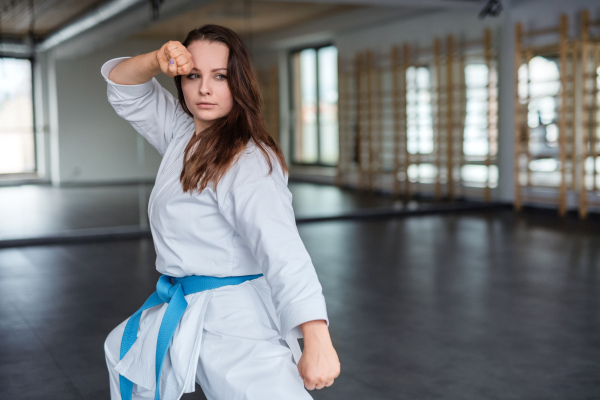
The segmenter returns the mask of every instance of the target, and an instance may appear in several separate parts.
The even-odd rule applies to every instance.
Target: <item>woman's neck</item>
[[[203,130],[204,131],[212,125],[212,122],[202,121],[196,118],[194,118],[195,135],[202,134]]]

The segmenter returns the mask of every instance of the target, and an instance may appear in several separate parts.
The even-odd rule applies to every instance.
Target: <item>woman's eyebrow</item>
[[[223,67],[224,68],[220,68],[212,69],[211,72],[217,72],[215,71],[225,70],[225,71],[228,69]],[[194,66],[191,70],[191,72],[201,72],[195,67]]]

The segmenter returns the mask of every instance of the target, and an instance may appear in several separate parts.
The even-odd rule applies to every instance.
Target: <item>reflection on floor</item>
[[[78,230],[124,226],[147,226],[146,207],[152,185],[142,184],[138,185],[123,185],[80,187],[54,187],[47,185],[31,185],[0,188],[0,240],[44,236]]]
[[[342,374],[333,387],[311,393],[317,400],[474,399],[480,400],[535,399],[600,399],[600,254],[598,221],[558,218],[552,215],[495,210],[427,215],[412,218],[333,221],[299,225],[299,230],[321,278],[330,314],[332,335],[342,363]],[[153,245],[149,238],[107,242],[0,249],[0,377],[0,399],[108,400],[108,382],[103,353],[103,340],[111,329],[138,308],[153,289],[156,277]],[[204,399],[199,391],[183,399]]]
[[[4,247],[26,244],[45,244],[59,242],[69,239],[86,238],[99,239],[107,236],[126,237],[148,237],[147,203],[153,186],[148,184],[133,185],[92,186],[86,187],[54,187],[46,185],[35,185],[0,188],[0,246]],[[336,187],[306,183],[289,183],[296,215],[299,222],[364,216],[368,217],[402,213],[415,213],[491,206],[478,203],[459,202],[455,203],[411,202],[406,203],[387,196],[340,189]]]
[[[77,187],[55,187],[47,185],[31,185],[0,188],[0,236],[3,240],[18,238],[44,236],[74,230],[123,226],[147,226],[146,206],[153,185],[142,184],[138,185],[124,185]]]

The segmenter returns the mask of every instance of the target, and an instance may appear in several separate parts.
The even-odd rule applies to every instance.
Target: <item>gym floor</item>
[[[432,205],[398,205],[387,197],[362,194],[319,185],[291,184],[300,233],[313,260],[323,286],[331,322],[331,333],[342,364],[342,374],[333,387],[310,393],[318,400],[381,399],[534,399],[600,399],[600,223],[596,217],[583,222],[571,217],[560,219],[553,212],[529,211],[518,213],[506,208],[458,209],[440,212],[393,214],[393,209],[420,210]],[[154,249],[151,239],[144,237],[119,240],[0,248],[0,399],[109,399],[108,379],[103,354],[103,341],[110,330],[137,309],[154,289],[158,274],[154,269]],[[136,224],[139,189],[121,187],[98,203],[98,212],[57,200],[38,227],[15,228],[12,238],[51,234],[53,230],[99,228],[105,220],[116,226]],[[3,222],[0,238],[10,238],[17,216]],[[16,208],[19,188],[1,188],[0,199],[10,192]],[[359,214],[366,209],[387,211],[374,218]],[[332,219],[312,218],[344,215],[357,212],[358,218]],[[183,399],[204,399],[200,389]],[[58,198],[71,189],[50,188]],[[80,212],[90,226],[71,215]]]

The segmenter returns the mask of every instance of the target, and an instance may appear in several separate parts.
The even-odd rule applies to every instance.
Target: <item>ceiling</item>
[[[358,5],[337,4],[326,1],[319,2],[264,0],[220,0],[209,3],[152,25],[135,36],[142,38],[180,37],[192,29],[209,22],[227,26],[241,34],[261,33],[303,22],[312,18],[316,18],[362,7]],[[0,0],[0,37],[15,39],[29,38],[31,33],[38,41],[47,37],[73,21],[109,1],[105,0]],[[147,11],[150,19],[150,0],[147,0]]]
[[[175,36],[209,21],[228,26],[242,33],[260,33],[303,22],[309,19],[362,7],[416,7],[420,8],[445,7],[454,7],[467,4],[480,3],[486,0],[221,0],[209,1],[198,1],[202,6],[154,25],[141,33],[140,37]],[[109,0],[0,0],[0,37],[9,38],[27,38],[32,33],[37,39],[43,39],[76,19],[101,6],[119,1]],[[144,3],[150,19],[150,4],[152,0],[128,1],[140,5]],[[153,0],[162,3],[161,8],[173,0]],[[193,5],[194,1],[190,0],[186,3]]]
[[[54,31],[67,24],[77,17],[105,2],[105,0],[0,0],[0,36],[14,38],[24,38],[29,36],[33,16],[33,35],[37,38],[44,38]]]
[[[190,30],[207,23],[213,23],[226,26],[243,35],[250,34],[259,34],[302,23],[314,19],[361,8],[357,5],[320,4],[316,3],[258,0],[221,0],[189,11],[153,25],[135,35],[136,38],[152,39],[177,38],[183,39]]]
[[[69,40],[70,49],[64,49],[63,54],[87,51],[104,43],[132,36],[137,38],[163,40],[184,37],[188,31],[206,23],[214,23],[227,26],[243,35],[252,35],[259,43],[261,36],[284,42],[299,33],[317,35],[323,30],[340,31],[361,22],[371,25],[393,18],[405,18],[419,13],[444,9],[479,11],[488,0],[0,0],[0,54],[31,54],[34,50],[43,52]],[[153,20],[151,3],[160,4],[158,17]],[[92,31],[99,26],[100,35],[81,35],[87,31]]]

